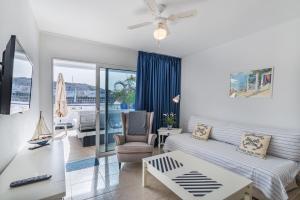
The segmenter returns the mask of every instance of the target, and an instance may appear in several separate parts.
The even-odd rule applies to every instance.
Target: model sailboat
[[[35,132],[32,138],[27,142],[31,144],[36,144],[39,146],[32,148],[30,149],[33,149],[38,148],[43,146],[48,145],[48,143],[52,138],[52,133],[51,135],[50,131],[46,125],[46,124],[42,115],[42,112],[40,112],[40,116],[39,121],[35,130]]]

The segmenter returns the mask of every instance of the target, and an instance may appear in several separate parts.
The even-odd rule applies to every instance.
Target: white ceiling
[[[158,46],[153,37],[154,26],[146,27],[131,31],[127,30],[127,26],[133,24],[151,20],[152,18],[149,12],[147,11],[143,0],[31,0],[33,11],[40,29],[44,31],[76,37],[129,48],[131,49],[149,51],[163,53],[178,56],[182,56],[209,48],[226,42],[258,31],[266,28],[292,19],[300,16],[300,0],[156,0],[160,3],[164,3],[168,6],[164,14],[168,14],[195,8],[198,10],[198,16],[170,25],[171,35]]]

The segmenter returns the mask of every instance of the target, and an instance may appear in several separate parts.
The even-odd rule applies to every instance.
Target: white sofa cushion
[[[164,152],[169,151],[180,150],[187,153],[208,161],[215,164],[223,167],[227,169],[250,179],[254,182],[254,186],[262,191],[267,198],[274,200],[287,200],[288,198],[285,187],[294,181],[295,177],[300,170],[300,166],[297,162],[268,155],[266,159],[262,159],[236,151],[236,146],[222,142],[210,139],[206,141],[194,139],[190,133],[184,133],[169,136],[166,140],[164,147]]]
[[[257,134],[262,134],[271,135],[272,137],[268,150],[268,154],[273,155],[278,157],[300,162],[300,131],[287,130],[274,128],[269,128],[246,125],[218,120],[210,119],[205,117],[197,116],[192,116],[189,121],[188,126],[188,132],[192,132],[195,125],[199,122],[207,124],[213,127],[210,137],[213,139],[235,145],[235,146],[239,146],[241,137],[245,132],[249,132]]]

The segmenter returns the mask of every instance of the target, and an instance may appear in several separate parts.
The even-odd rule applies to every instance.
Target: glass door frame
[[[95,133],[96,133],[95,139],[96,151],[96,157],[99,157],[102,152],[101,153],[100,146],[100,68],[101,70],[100,66],[96,65],[96,129]],[[106,148],[106,143],[105,145],[105,150]]]

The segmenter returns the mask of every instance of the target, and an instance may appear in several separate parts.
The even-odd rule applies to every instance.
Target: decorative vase
[[[173,125],[167,125],[167,129],[170,130],[173,128]]]

